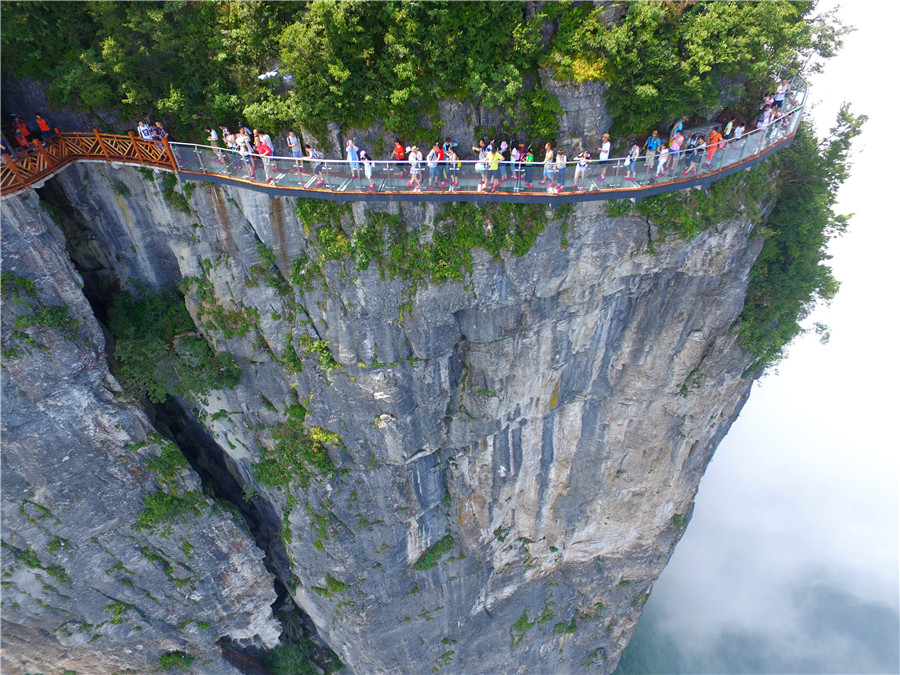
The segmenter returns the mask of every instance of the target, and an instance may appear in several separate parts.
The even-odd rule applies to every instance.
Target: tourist
[[[436,182],[439,182],[438,187],[443,188],[447,187],[447,178],[445,168],[446,155],[442,147],[435,142],[435,149],[437,156],[438,165]]]
[[[686,175],[691,170],[695,163],[695,157],[698,140],[697,134],[693,134],[690,139],[686,143],[682,152],[685,167],[680,175]]]
[[[575,158],[576,162],[574,174],[573,190],[577,189],[584,190],[585,186],[585,178],[586,172],[591,155],[584,151]],[[581,185],[579,187],[579,180],[581,181]]]
[[[205,127],[204,129],[207,133],[207,141],[213,149],[216,156],[216,159],[219,164],[224,164],[219,146],[219,137],[216,131],[211,127]]]
[[[504,156],[499,147],[491,153],[488,156],[490,182],[488,187],[488,191],[495,192],[500,182],[500,178],[501,174],[500,167],[504,161]]]
[[[599,161],[601,166],[601,174],[599,178],[599,182],[603,182],[605,179],[611,147],[610,137],[609,133],[603,133],[601,146],[597,148]]]
[[[421,174],[422,172],[422,157],[417,145],[413,145],[409,150],[408,157],[408,161],[410,168],[410,180],[407,184],[408,187],[413,187],[414,191],[419,192],[422,190]]]
[[[520,163],[521,156],[521,152],[519,148],[519,145],[513,142],[510,149],[510,162],[512,170],[511,176],[518,180],[520,177],[521,161]]]
[[[307,146],[307,156],[303,158],[314,161],[313,174],[316,179],[314,185],[318,187],[326,184],[324,173],[324,163],[325,155],[321,150],[315,149],[311,146]]]
[[[728,138],[732,132],[736,119],[732,116],[727,123],[723,133],[723,138],[728,139]]]
[[[359,150],[359,158],[362,163],[364,174],[369,183],[366,189],[375,190],[376,186],[372,178],[373,162],[366,152],[365,150]]]
[[[555,192],[561,191],[565,191],[565,184],[567,164],[567,157],[562,149],[558,149],[556,157],[556,179]]]
[[[153,139],[152,132],[150,126],[142,121],[138,121],[137,130],[140,136],[144,140],[149,141]]]
[[[404,146],[401,144],[399,139],[395,139],[395,144],[391,155],[391,159],[395,159],[399,178],[402,178],[406,176],[406,158]]]
[[[488,173],[487,173],[489,154],[488,146],[486,146],[484,140],[482,139],[478,147],[473,147],[473,150],[478,150],[478,160],[475,165],[475,171],[481,174],[478,185],[478,190],[481,191],[486,187]]]
[[[252,159],[252,149],[249,135],[240,132],[235,138],[236,148],[242,159],[248,175],[251,179],[255,179],[256,175]]]
[[[17,135],[21,136],[24,141],[26,142],[23,144],[27,146],[30,140],[30,132],[27,125],[21,117],[16,116],[14,120],[14,125]]]
[[[453,145],[449,146],[446,152],[447,164],[448,164],[447,169],[451,190],[459,187],[459,172],[461,164],[455,149],[456,144]]]
[[[533,149],[530,146],[525,153],[524,169],[525,177],[525,186],[528,190],[533,188],[533,169],[535,162],[535,158]]]
[[[440,146],[438,142],[435,142],[429,152],[426,158],[426,162],[429,170],[429,182],[426,189],[432,189],[438,183],[438,174],[439,156]]]
[[[556,167],[555,166],[555,155],[550,142],[545,144],[545,152],[543,175],[544,180],[539,182],[540,185],[548,184],[552,187]]]
[[[626,171],[625,180],[636,181],[636,167],[640,153],[640,148],[636,140],[634,141],[628,154],[625,159],[625,167]]]
[[[449,168],[450,168],[447,164],[449,156],[449,150],[458,147],[458,143],[451,141],[450,137],[446,137],[441,148],[445,159],[445,163],[442,167],[442,173],[443,171],[445,181],[450,179]]]
[[[662,141],[657,130],[653,129],[651,136],[648,136],[642,148],[642,151],[646,151],[646,158],[645,165],[649,168],[646,170],[650,170],[654,163],[655,155],[659,148]]]
[[[273,141],[270,135],[264,132],[259,134],[260,141],[265,144],[270,148],[271,152],[271,157],[270,161],[274,170],[278,171],[277,163],[274,145]]]
[[[745,130],[745,125],[743,121],[739,121],[734,128],[734,134],[733,138],[736,140],[740,140],[742,137]]]
[[[295,168],[294,173],[298,173],[303,172],[302,163],[302,145],[299,138],[298,138],[293,130],[290,130],[286,138],[286,141],[294,159],[294,164]]]
[[[359,180],[360,176],[359,150],[352,139],[348,139],[346,146],[347,157],[351,174],[351,179]]]
[[[676,120],[672,127],[669,136],[668,143],[670,146],[674,139],[675,135],[684,128],[684,124],[688,119],[687,117],[683,117]]]
[[[152,130],[151,130],[155,139],[160,140],[166,139],[169,140],[170,136],[168,128],[160,121],[156,121],[154,126]]]
[[[669,153],[669,149],[665,143],[662,143],[660,147],[659,154],[657,170],[655,176],[657,178],[661,177],[665,171],[665,166],[668,159]]]
[[[268,184],[274,182],[274,179],[272,173],[272,148],[266,143],[260,139],[260,140],[257,144],[257,152],[261,155],[266,178],[265,182]]]
[[[40,113],[36,113],[35,117],[37,125],[39,129],[42,140],[46,140],[51,137],[53,133],[50,122],[43,117]]]
[[[677,165],[681,149],[686,141],[683,133],[679,131],[669,148],[669,156],[666,169],[670,172],[674,171]]]
[[[723,140],[723,138],[719,130],[718,126],[712,127],[712,129],[707,140],[706,161],[706,166],[712,168],[714,157]]]
[[[689,173],[697,173],[699,169],[697,162],[702,162],[706,148],[706,141],[702,134],[698,134],[695,148],[691,163],[689,167]]]

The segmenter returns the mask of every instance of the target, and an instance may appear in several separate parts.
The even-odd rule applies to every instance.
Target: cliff
[[[738,346],[734,329],[760,243],[750,237],[754,223],[739,216],[689,240],[648,243],[656,229],[643,218],[611,216],[600,202],[568,210],[456,208],[414,204],[338,208],[201,183],[183,194],[148,172],[83,163],[69,168],[38,189],[3,201],[3,272],[35,282],[37,308],[63,305],[72,320],[21,328],[28,283],[4,281],[24,302],[4,300],[3,429],[4,659],[14,667],[106,672],[118,667],[151,668],[167,653],[183,652],[200,672],[225,672],[222,637],[253,650],[275,645],[279,630],[269,609],[276,596],[266,565],[353,672],[542,672],[614,669],[652,587],[690,517],[693,497],[706,465],[749,394],[752,380],[740,377],[752,359]],[[218,351],[232,354],[243,369],[238,386],[155,408],[124,395],[108,369],[101,319],[111,295],[137,282],[155,290],[181,282],[198,329]],[[189,511],[163,526],[136,529],[148,494],[196,495]],[[242,518],[202,492],[196,469],[208,482],[234,480],[231,497],[250,518],[250,533],[240,528]],[[171,476],[151,467],[175,440],[192,463]],[[473,227],[481,246],[461,245],[460,227]],[[47,571],[62,566],[68,581]]]

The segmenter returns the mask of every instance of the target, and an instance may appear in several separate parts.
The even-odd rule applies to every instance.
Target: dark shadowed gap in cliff
[[[276,601],[273,605],[273,613],[283,626],[282,643],[331,673],[340,662],[318,633],[311,618],[296,605],[286,585],[291,579],[290,562],[281,538],[282,516],[272,503],[258,496],[245,498],[239,473],[230,457],[198,422],[188,405],[181,400],[168,395],[163,403],[155,404],[144,398],[143,405],[155,429],[164,437],[176,443],[191,466],[199,476],[205,492],[237,510],[258,547],[264,552],[263,564],[275,577]],[[100,241],[96,231],[68,206],[65,193],[52,180],[37,190],[42,205],[64,232],[69,259],[83,279],[82,291],[103,331],[108,361],[115,352],[115,339],[108,326],[109,312],[113,299],[123,288],[108,255],[116,254]],[[266,661],[267,654],[247,652],[222,643],[223,655],[244,673],[271,672],[260,667],[256,660]]]

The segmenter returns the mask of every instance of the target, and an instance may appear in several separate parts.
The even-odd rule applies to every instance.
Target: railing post
[[[162,142],[168,158],[175,172],[178,173],[179,169],[176,160],[169,142],[167,138],[163,137]]]
[[[28,185],[28,184],[22,176],[19,171],[16,165],[14,157],[8,155],[6,158],[7,163],[20,184],[24,187]]]
[[[93,131],[95,138],[97,141],[103,155],[106,160],[110,161],[109,155],[103,143],[100,132],[97,128],[94,128]]]
[[[37,148],[38,152],[47,164],[47,167],[50,168],[52,164],[51,158],[49,156],[46,152],[41,141],[37,139],[33,139],[33,145]]]
[[[200,153],[199,147],[195,145],[194,147],[195,149],[195,153],[197,157],[199,164],[201,168],[204,173],[207,173],[202,157]]]
[[[140,161],[141,155],[139,143],[137,138],[133,130],[129,130],[128,133],[132,146],[134,149],[135,158]]]

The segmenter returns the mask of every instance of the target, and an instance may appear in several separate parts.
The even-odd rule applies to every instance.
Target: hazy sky
[[[859,30],[846,37],[843,51],[812,81],[813,119],[821,135],[832,125],[841,101],[850,101],[852,111],[870,116],[862,136],[857,140],[852,173],[839,195],[839,213],[855,213],[848,233],[831,244],[832,268],[842,287],[835,300],[809,318],[830,325],[832,340],[823,347],[814,334],[797,340],[778,370],[757,383],[746,407],[716,454],[700,486],[693,519],[670,564],[657,583],[645,612],[657,638],[692,656],[679,662],[686,672],[897,672],[898,608],[900,585],[898,424],[900,420],[898,337],[900,231],[897,151],[889,148],[897,143],[895,52],[900,15],[896,2],[856,2],[838,9],[838,16]],[[737,630],[759,660],[727,655],[731,637]],[[824,1],[818,11],[835,7],[837,3]],[[657,640],[654,651],[665,652]]]

